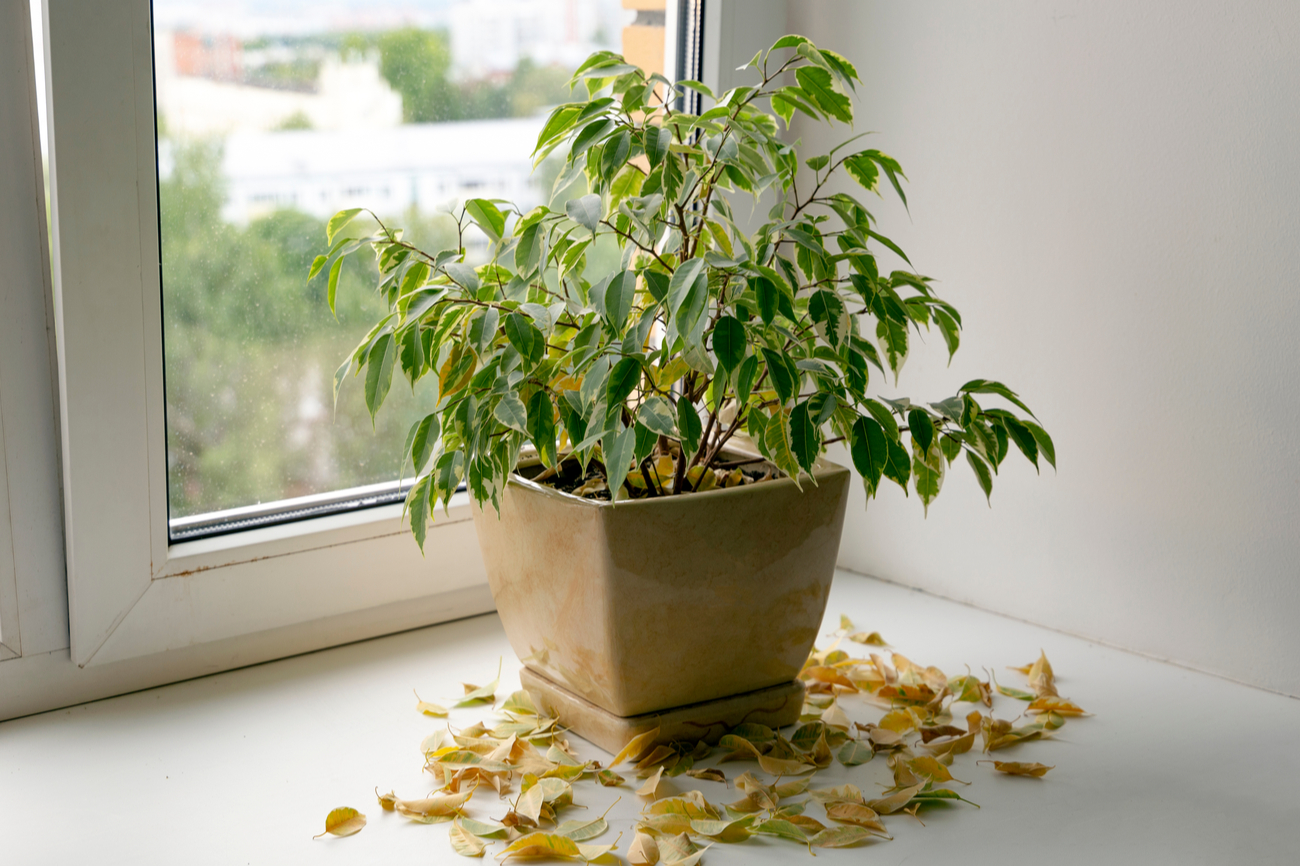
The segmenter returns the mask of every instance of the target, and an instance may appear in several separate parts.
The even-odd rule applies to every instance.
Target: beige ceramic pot
[[[800,672],[820,628],[837,558],[851,473],[838,465],[823,460],[816,465],[816,486],[804,478],[802,493],[789,478],[696,494],[611,503],[578,498],[514,475],[502,498],[500,520],[493,509],[475,510],[474,518],[494,599],[512,648],[527,667],[617,717],[630,717],[788,683]]]

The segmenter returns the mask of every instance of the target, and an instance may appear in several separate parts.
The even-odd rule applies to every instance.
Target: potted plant
[[[609,51],[592,54],[572,77],[587,95],[551,111],[533,155],[565,154],[555,192],[584,179],[590,192],[558,208],[519,209],[499,200],[469,199],[457,217],[459,229],[475,225],[490,241],[488,261],[472,265],[464,247],[426,253],[374,216],[370,234],[348,232],[361,210],[339,212],[328,224],[329,251],[315,259],[309,279],[326,272],[331,309],[342,261],[361,248],[373,249],[388,310],[339,369],[335,385],[363,373],[366,405],[375,414],[399,369],[412,386],[437,388],[437,409],[411,427],[403,457],[415,476],[406,503],[411,530],[422,547],[432,510],[464,485],[468,489],[495,601],[529,686],[592,740],[615,748],[654,717],[680,736],[708,736],[746,719],[779,726],[797,718],[803,693],[796,679],[821,623],[838,549],[851,473],[823,459],[828,444],[843,440],[871,498],[886,479],[916,493],[924,508],[939,494],[948,466],[964,459],[986,495],[1011,443],[1031,461],[1055,462],[1052,441],[1013,391],[998,382],[974,378],[946,399],[927,404],[871,398],[871,374],[899,376],[915,329],[939,332],[951,357],[958,347],[962,319],[885,235],[856,195],[827,191],[827,181],[841,171],[873,194],[886,180],[906,205],[899,163],[853,138],[807,160],[781,134],[797,111],[821,122],[851,124],[857,72],[849,60],[790,35],[747,64],[761,81],[715,96],[704,84],[645,73]],[[597,274],[588,264],[595,245],[612,243],[621,256],[616,267]],[[687,90],[714,103],[698,116],[672,107]],[[882,250],[908,268],[885,272],[877,257]],[[758,219],[740,212],[746,195],[765,210]],[[981,404],[998,397],[1031,417]]]

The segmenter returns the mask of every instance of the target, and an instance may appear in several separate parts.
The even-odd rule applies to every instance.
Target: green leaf
[[[771,325],[777,313],[778,291],[774,282],[762,275],[751,280],[751,285],[755,292],[759,308],[759,315],[765,325]]]
[[[442,266],[445,273],[458,285],[471,295],[477,293],[480,285],[478,276],[474,268],[468,264],[457,262],[450,262]]]
[[[669,312],[675,317],[679,316],[682,306],[686,302],[696,280],[701,274],[705,265],[704,259],[699,258],[692,258],[680,264],[673,273],[669,282],[668,297]]]
[[[657,302],[663,302],[667,295],[669,290],[670,280],[669,276],[661,272],[649,270],[644,270],[643,275],[646,287]]]
[[[732,316],[725,316],[718,320],[713,330],[713,350],[721,366],[726,370],[734,370],[744,359],[746,351],[746,334],[743,322]]]
[[[923,409],[912,409],[908,414],[909,429],[913,440],[919,446],[921,453],[927,453],[934,439],[935,431],[932,419]]]
[[[494,241],[499,241],[504,234],[505,218],[495,204],[488,200],[480,198],[473,198],[465,202],[465,209],[473,221]]]
[[[540,359],[543,353],[545,340],[540,331],[522,314],[518,312],[512,312],[506,316],[505,329],[507,339],[523,358],[534,364]]]
[[[795,76],[802,91],[810,96],[817,106],[831,116],[845,123],[852,123],[853,117],[852,103],[846,95],[836,90],[831,73],[824,69],[813,66],[805,66],[796,69]]]
[[[1000,382],[981,379],[976,379],[968,382],[959,388],[959,392],[996,394],[1005,398],[1030,415],[1036,417],[1028,407],[1019,399],[1018,395]]]
[[[922,450],[914,437],[912,467],[915,478],[915,486],[924,510],[928,515],[928,506],[939,494],[945,475],[945,461],[938,442],[931,442],[927,450]]]
[[[1008,416],[1000,418],[1011,439],[1028,460],[1038,469],[1038,449],[1037,442],[1029,428],[1023,423]]]
[[[960,341],[960,326],[952,316],[942,309],[933,309],[933,316],[941,331],[949,352],[949,363],[959,347]]]
[[[574,125],[581,114],[585,105],[584,103],[567,103],[556,107],[549,116],[537,140],[534,153],[550,142],[558,138],[566,132]]]
[[[879,174],[877,166],[874,162],[864,154],[859,153],[846,158],[843,163],[844,167],[850,175],[856,181],[865,189],[869,191],[875,191]]]
[[[668,437],[675,437],[677,433],[674,421],[674,413],[673,408],[662,396],[655,395],[650,398],[637,409],[637,420],[652,432]]]
[[[790,414],[790,432],[791,450],[799,465],[811,476],[813,466],[819,456],[821,448],[820,432],[810,416],[808,401],[797,404]]]
[[[494,415],[500,422],[506,426],[524,433],[528,433],[528,418],[526,408],[515,392],[508,392],[501,397],[494,410]]]
[[[540,264],[543,242],[545,237],[542,225],[538,223],[534,223],[526,228],[519,236],[514,252],[514,262],[517,273],[522,277],[526,278],[534,273]]]
[[[606,388],[606,401],[607,413],[614,413],[621,407],[640,381],[642,370],[640,361],[635,358],[623,358],[613,368],[610,373]]]
[[[906,496],[908,490],[908,483],[910,479],[912,470],[911,459],[906,450],[897,440],[890,438],[886,440],[888,452],[886,462],[883,472],[884,476],[894,481],[902,487]]]
[[[856,739],[849,739],[840,750],[837,757],[844,766],[855,766],[870,761],[874,756],[874,752],[870,746]]]
[[[800,467],[792,449],[789,415],[782,411],[776,411],[769,420],[764,435],[764,444],[773,462],[795,482],[797,486]]]
[[[527,409],[527,433],[537,450],[544,464],[548,467],[556,466],[558,462],[554,408],[546,392],[538,390],[530,398]]]
[[[422,552],[427,532],[427,526],[431,511],[431,493],[432,477],[426,476],[416,482],[407,494],[405,506],[411,531]]]
[[[327,243],[333,245],[336,235],[356,218],[364,209],[362,208],[353,208],[340,211],[333,215],[328,222],[326,227]]]
[[[601,156],[601,175],[607,180],[612,179],[624,165],[631,147],[631,133],[625,129],[606,141]]]
[[[992,477],[989,466],[972,452],[967,449],[966,454],[967,460],[977,478],[979,484],[986,496],[986,501],[991,505]]]
[[[668,127],[662,126],[660,127],[650,127],[645,131],[646,139],[645,151],[652,170],[658,166],[668,154],[673,137],[672,130]]]
[[[410,452],[414,471],[417,475],[423,472],[434,451],[440,432],[439,420],[436,414],[432,413],[427,415],[414,426]]]
[[[797,35],[785,35],[776,41],[768,51],[774,51],[779,49],[797,47],[803,44],[809,44],[810,41],[805,37]]]
[[[616,127],[615,121],[608,118],[601,118],[585,126],[574,139],[570,149],[569,161],[573,161]]]
[[[385,333],[379,337],[371,348],[367,358],[367,372],[365,388],[365,401],[373,422],[376,413],[383,402],[390,388],[393,368],[397,353],[397,348],[391,333]]]
[[[621,336],[633,306],[636,290],[636,272],[625,270],[613,276],[605,292],[604,302],[606,317],[616,334]]]
[[[635,448],[635,427],[627,427],[612,435],[606,435],[602,441],[602,448],[607,476],[607,482],[612,499],[616,501],[630,468]]]
[[[329,272],[327,292],[327,300],[330,311],[337,318],[335,303],[337,287],[342,266],[344,260],[344,256],[339,256],[331,267]]]
[[[740,365],[735,382],[735,391],[738,403],[742,409],[746,406],[756,378],[759,359],[754,355],[748,355]]]
[[[1054,444],[1047,432],[1040,425],[1027,421],[1022,421],[1023,426],[1029,430],[1037,444],[1039,452],[1055,470],[1056,469]]]
[[[471,322],[468,337],[470,343],[480,355],[486,355],[496,337],[499,321],[499,311],[494,307],[485,307]]]
[[[566,202],[566,213],[573,220],[594,233],[598,226],[602,216],[601,205],[601,196],[594,194],[590,194]]]
[[[877,321],[877,336],[884,351],[886,361],[890,369],[895,375],[895,383],[908,355],[908,334],[906,326],[891,319]]]
[[[763,348],[762,353],[768,370],[769,380],[776,392],[780,402],[783,406],[796,395],[799,379],[797,370],[788,357],[774,350]]]
[[[850,433],[850,452],[856,469],[863,479],[869,496],[874,496],[887,462],[888,448],[884,431],[877,421],[866,417],[859,417],[855,422]]]
[[[849,315],[841,298],[833,292],[823,289],[815,292],[809,299],[809,313],[817,326],[818,333],[830,346],[838,349],[846,343],[850,334]]]
[[[328,261],[328,256],[322,254],[315,257],[309,271],[307,282],[310,283],[323,268]]]
[[[683,453],[690,457],[698,451],[703,431],[701,421],[695,407],[685,395],[679,398],[677,406],[677,419]]]

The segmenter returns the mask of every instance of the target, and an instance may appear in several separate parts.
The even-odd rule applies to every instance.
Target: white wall
[[[1284,0],[1229,2],[823,2],[790,3],[787,26],[851,58],[862,74],[857,130],[879,130],[872,142],[900,160],[910,179],[911,220],[891,202],[876,210],[884,227],[964,314],[966,345],[947,370],[939,336],[911,355],[900,393],[938,400],[975,375],[1002,379],[1018,389],[1055,437],[1061,472],[1037,478],[1017,456],[1008,459],[988,510],[967,467],[957,467],[928,518],[894,486],[866,511],[852,503],[840,561],[849,568],[1293,695],[1300,693],[1300,152],[1300,4]],[[804,143],[823,149],[846,136],[803,127]]]

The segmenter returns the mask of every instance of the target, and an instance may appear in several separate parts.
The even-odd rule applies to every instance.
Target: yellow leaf
[[[659,848],[654,838],[644,832],[637,830],[632,843],[629,847],[627,856],[630,864],[635,865],[656,865],[659,860]]]
[[[408,801],[400,799],[394,801],[395,810],[408,819],[429,824],[449,821],[460,813],[464,805],[472,795],[474,788],[455,794],[439,794],[428,798]]]
[[[933,782],[942,782],[953,781],[965,783],[965,781],[958,780],[952,776],[948,769],[933,756],[922,756],[910,760],[908,764],[912,771],[920,777],[927,778]]]
[[[821,715],[821,720],[829,727],[846,733],[851,727],[851,721],[840,706],[836,703],[827,708]]]
[[[806,681],[814,681],[842,686],[852,692],[857,692],[857,689],[851,680],[836,668],[828,666],[811,666],[803,670],[800,674],[800,678]]]
[[[856,643],[873,646],[889,646],[879,632],[874,631],[869,633],[861,632],[849,636],[849,640]]]
[[[932,741],[924,746],[937,757],[958,755],[969,751],[973,746],[977,731],[972,731],[960,737]]]
[[[855,627],[847,615],[841,614],[840,617],[840,629],[846,632],[850,631]]]
[[[661,765],[647,780],[645,784],[636,791],[638,795],[652,799],[656,797],[656,793],[660,784],[664,769]]]
[[[911,707],[896,709],[884,715],[879,723],[880,728],[887,729],[901,735],[909,731],[920,728],[923,718]]]
[[[661,799],[651,804],[645,808],[645,812],[650,815],[679,815],[684,816],[688,819],[719,819],[718,811],[704,799],[703,794],[698,791],[690,791],[679,796]]]
[[[868,828],[852,825],[848,825],[827,829],[818,833],[807,841],[810,847],[836,848],[843,848],[857,845],[869,840],[874,836],[874,832]]]
[[[598,782],[603,786],[609,787],[622,785],[625,781],[623,777],[612,771],[606,769],[598,772],[597,777]]]
[[[655,728],[632,737],[620,752],[611,761],[609,767],[616,766],[626,759],[637,759],[648,750],[660,733],[660,728],[656,726]]]
[[[1041,778],[1055,766],[1047,766],[1037,763],[1028,763],[992,761],[995,770],[1009,775],[1033,777]]]
[[[755,817],[749,816],[738,819],[723,820],[699,819],[690,821],[690,828],[694,833],[705,836],[720,842],[732,844],[742,842],[752,836]]]
[[[807,791],[811,782],[811,778],[805,778],[797,780],[793,780],[782,783],[778,783],[771,788],[772,792],[777,799],[782,799],[795,796]]]
[[[1047,659],[1044,652],[1040,650],[1040,658],[1031,665],[1026,673],[1029,684],[1039,696],[1052,695],[1057,695],[1054,680],[1054,674],[1051,664]]]
[[[864,801],[861,791],[856,785],[846,784],[835,788],[827,789],[808,790],[813,800],[826,804],[837,802],[849,802],[861,805]]]
[[[875,831],[881,834],[885,834],[886,830],[875,811],[859,803],[842,801],[826,804],[826,811],[829,819],[839,822],[855,825]]]
[[[907,804],[923,787],[924,783],[919,783],[913,786],[908,787],[883,798],[867,802],[867,806],[879,814],[889,814],[897,811]]]
[[[358,811],[349,807],[340,807],[329,812],[325,824],[325,831],[317,835],[313,839],[329,834],[341,837],[350,836],[360,831],[366,824],[366,817]]]
[[[688,834],[683,832],[675,837],[670,837],[660,842],[659,850],[665,864],[671,867],[692,867],[699,864],[700,858],[711,844],[698,848],[691,840]]]
[[[1051,712],[1064,716],[1081,716],[1087,714],[1084,710],[1070,701],[1055,695],[1041,695],[1028,705],[1027,711],[1043,713]]]
[[[459,823],[455,822],[449,836],[453,849],[459,854],[466,857],[482,857],[486,849],[486,845],[475,836],[463,828]]]
[[[715,782],[726,783],[725,773],[721,770],[716,768],[706,768],[704,769],[690,769],[686,771],[687,775],[698,779],[702,779]]]
[[[447,709],[439,705],[421,700],[416,692],[417,702],[417,711],[425,715],[435,717],[446,717],[448,713]]]
[[[379,795],[376,787],[375,791],[381,808],[386,811],[394,811],[397,799],[394,792],[390,791],[390,793],[383,795]]]
[[[643,770],[651,767],[656,764],[668,764],[670,759],[676,755],[676,750],[665,745],[658,745],[633,766],[637,770]]]
[[[501,852],[498,857],[501,862],[513,857],[530,858],[565,858],[579,860],[585,860],[578,844],[566,837],[560,835],[541,832],[534,832],[525,835],[514,841]]]

